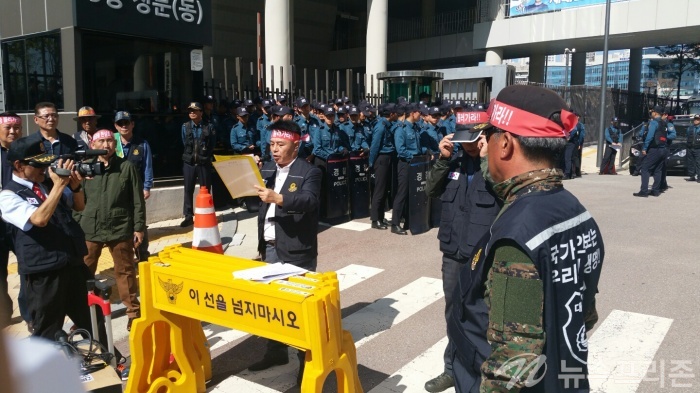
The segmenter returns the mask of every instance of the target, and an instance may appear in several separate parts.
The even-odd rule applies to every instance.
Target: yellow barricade
[[[325,380],[332,370],[336,372],[339,392],[350,393],[363,392],[357,372],[356,350],[351,334],[342,329],[338,279],[335,273],[310,273],[266,284],[233,278],[233,272],[261,266],[266,263],[185,248],[179,245],[169,247],[139,266],[141,298],[141,317],[133,321],[130,338],[132,364],[126,391],[130,393],[155,392],[206,392],[205,381],[211,379],[211,359],[208,344],[200,321],[205,321],[281,342],[306,352],[304,372],[301,393],[321,392]],[[175,361],[170,362],[171,353]]]

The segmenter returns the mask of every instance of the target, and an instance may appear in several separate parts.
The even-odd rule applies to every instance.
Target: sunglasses
[[[132,123],[128,120],[121,120],[116,123],[116,125],[122,127],[126,127]]]

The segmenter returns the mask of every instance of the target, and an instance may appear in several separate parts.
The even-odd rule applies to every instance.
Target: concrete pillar
[[[546,55],[534,55],[529,57],[529,81],[537,83],[545,83],[545,65]]]
[[[571,80],[570,85],[585,85],[586,58],[586,52],[574,52],[571,57]]]
[[[488,65],[500,65],[502,64],[503,50],[502,48],[492,48],[487,50],[485,58],[485,64]]]
[[[628,90],[631,92],[641,92],[642,87],[641,86],[642,72],[643,48],[630,48],[629,73],[629,77],[628,79],[629,83]]]
[[[368,93],[381,93],[383,89],[381,84],[376,78],[376,74],[387,71],[387,46],[388,12],[388,0],[367,0],[368,20],[366,42],[366,63],[367,89]],[[374,92],[369,91],[371,83],[372,77],[374,77]]]
[[[76,112],[79,107],[83,106],[83,86],[82,63],[82,41],[80,32],[73,27],[61,29],[61,51],[63,78],[64,93],[63,100],[64,98],[63,108],[65,112]]]
[[[280,88],[280,80],[285,88],[288,86],[290,71],[290,66],[292,62],[292,47],[293,41],[291,33],[293,20],[291,19],[292,11],[292,6],[288,0],[265,0],[265,59],[263,63],[265,67],[266,83],[266,87],[274,90]],[[274,85],[273,87],[270,71],[271,66],[274,66]],[[284,67],[284,75],[280,75],[280,67]]]

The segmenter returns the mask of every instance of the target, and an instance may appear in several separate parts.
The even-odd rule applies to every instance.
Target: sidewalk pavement
[[[257,246],[257,213],[250,213],[243,209],[238,207],[221,211],[216,213],[225,254],[251,259],[258,257]],[[191,247],[193,231],[193,227],[183,228],[179,226],[182,218],[150,224],[148,228],[149,240],[149,251],[153,257],[165,247],[174,244],[181,244],[186,247]],[[13,312],[12,325],[7,327],[4,332],[11,337],[22,338],[30,336],[25,324],[20,315],[17,300],[20,284],[20,278],[17,272],[17,259],[11,254],[8,269],[8,283],[9,293],[13,303]],[[126,325],[125,308],[121,303],[117,289],[115,284],[111,296],[114,334],[115,342],[127,336]],[[97,274],[114,278],[113,259],[106,247],[99,259]],[[66,324],[63,330],[68,330],[72,324],[66,317]]]

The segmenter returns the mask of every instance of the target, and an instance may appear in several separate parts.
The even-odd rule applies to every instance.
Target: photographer
[[[143,239],[145,227],[145,206],[144,195],[138,171],[130,162],[115,155],[116,142],[112,131],[102,129],[96,132],[91,141],[92,149],[105,149],[108,153],[97,158],[105,167],[103,172],[83,182],[85,197],[85,208],[79,222],[84,232],[87,246],[87,254],[83,260],[93,274],[96,272],[98,261],[104,246],[108,247],[113,258],[116,283],[120,297],[126,308],[128,319],[127,330],[130,330],[132,320],[140,315],[140,304],[137,298],[137,286],[134,259],[134,248],[139,246]]]
[[[81,177],[76,171],[62,178],[53,171],[47,171],[54,185],[48,194],[43,186],[46,169],[56,157],[47,153],[41,141],[27,137],[18,139],[11,144],[8,155],[13,167],[12,179],[0,193],[0,209],[3,219],[8,225],[18,262],[18,271],[25,279],[28,308],[33,320],[33,335],[53,340],[56,333],[62,328],[66,314],[78,327],[91,331],[90,315],[85,296],[87,292],[86,281],[90,275],[82,262],[83,256],[87,253],[83,232],[71,215],[71,210],[80,211],[84,209],[84,198],[80,187]],[[72,160],[59,160],[56,167],[71,170],[74,164]]]

